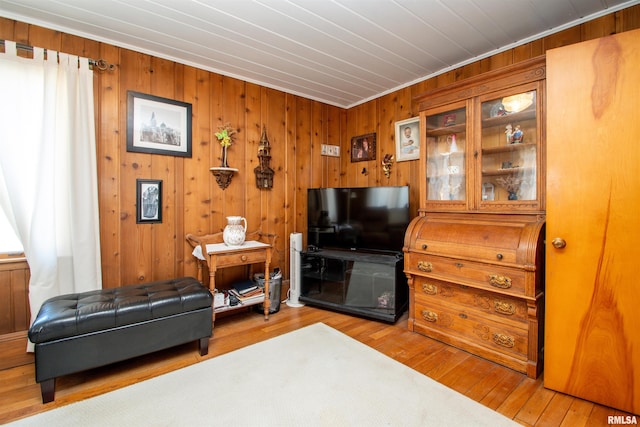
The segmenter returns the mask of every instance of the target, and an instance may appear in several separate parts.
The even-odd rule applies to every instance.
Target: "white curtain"
[[[34,59],[29,59],[16,56],[16,43],[5,41],[5,53],[0,53],[0,205],[23,245],[30,268],[29,296],[32,321],[45,300],[56,295],[102,288],[99,243],[99,220],[93,96],[93,73],[89,68],[88,59],[50,51],[45,61],[43,49],[34,48]]]

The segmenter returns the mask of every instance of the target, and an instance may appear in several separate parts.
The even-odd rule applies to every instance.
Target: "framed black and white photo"
[[[419,159],[420,155],[420,140],[419,117],[412,118],[396,122],[395,125],[396,153],[396,161],[403,161]]]
[[[191,118],[192,112],[192,106],[188,103],[136,92],[128,91],[127,118],[127,151],[185,157],[192,157],[192,149],[191,132],[192,122]]]
[[[376,160],[376,133],[371,133],[369,134],[352,137],[351,142],[351,162],[356,162],[372,160]]]
[[[136,179],[136,209],[137,213],[136,218],[137,223],[162,223],[162,180],[140,179]]]

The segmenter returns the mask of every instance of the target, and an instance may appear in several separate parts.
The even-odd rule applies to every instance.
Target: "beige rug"
[[[285,426],[513,426],[518,424],[324,324],[318,323],[164,375],[86,400],[20,420],[10,425],[21,426]]]

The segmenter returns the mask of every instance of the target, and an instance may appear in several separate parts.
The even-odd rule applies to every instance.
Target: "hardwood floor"
[[[542,377],[532,381],[524,375],[439,342],[407,331],[406,315],[395,324],[383,323],[310,307],[294,308],[281,304],[280,311],[271,315],[266,323],[259,314],[247,311],[216,319],[214,338],[210,340],[209,355],[200,358],[195,342],[98,369],[63,377],[57,380],[55,401],[44,406],[41,402],[40,389],[34,378],[33,364],[0,371],[0,424],[21,418],[91,397],[189,365],[317,322],[322,322],[508,417],[525,426],[607,426],[607,416],[628,414],[543,388]],[[284,374],[288,367],[280,366]]]

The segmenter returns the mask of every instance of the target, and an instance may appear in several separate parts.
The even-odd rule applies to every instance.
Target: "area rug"
[[[283,335],[111,392],[14,422],[11,426],[255,426],[513,426],[518,424],[501,415],[322,323],[318,323]]]

